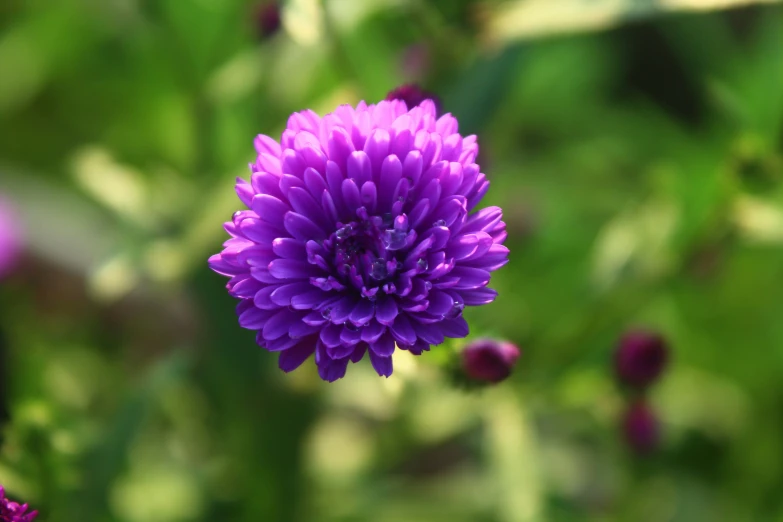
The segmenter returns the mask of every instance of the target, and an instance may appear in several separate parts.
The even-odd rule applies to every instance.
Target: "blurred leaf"
[[[707,11],[754,4],[771,4],[780,2],[776,0],[600,0],[593,1],[579,0],[512,0],[487,7],[488,22],[484,30],[485,38],[494,45],[503,45],[516,40],[533,38],[557,33],[602,30],[633,20],[666,14],[670,12]]]
[[[136,391],[130,394],[118,411],[116,419],[110,426],[110,430],[102,437],[100,442],[87,458],[85,464],[85,496],[81,502],[70,506],[74,511],[71,520],[92,520],[97,514],[106,511],[110,487],[127,466],[126,458],[130,446],[162,390],[183,376],[189,364],[188,357],[181,352],[173,352],[169,357],[161,359],[150,371],[146,378]]]

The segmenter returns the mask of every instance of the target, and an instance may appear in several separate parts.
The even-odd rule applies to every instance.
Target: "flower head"
[[[419,105],[426,100],[431,100],[435,106],[436,115],[441,114],[441,102],[437,95],[422,89],[418,84],[406,84],[396,88],[388,93],[386,99],[388,101],[397,100],[401,100],[405,102],[408,108],[412,108]]]
[[[659,440],[659,427],[657,418],[654,412],[645,401],[640,400],[631,404],[625,414],[623,425],[624,435],[627,443],[631,449],[638,453],[643,454],[649,453],[657,448]]]
[[[427,100],[409,110],[403,101],[384,101],[368,107],[363,101],[355,108],[345,105],[322,118],[310,110],[292,114],[279,142],[261,134],[255,141],[258,156],[251,168],[251,181],[237,180],[236,193],[248,209],[236,212],[225,228],[232,238],[225,242],[223,251],[209,259],[212,270],[229,277],[228,292],[240,300],[237,309],[240,326],[257,331],[257,343],[271,352],[279,352],[279,367],[285,371],[294,370],[313,354],[321,377],[331,382],[344,376],[348,362],[357,362],[367,353],[378,375],[389,376],[392,372],[392,355],[397,347],[418,355],[449,338],[467,336],[469,327],[461,313],[465,307],[493,302],[497,292],[487,288],[491,272],[506,264],[508,251],[502,244],[506,234],[500,208],[492,207],[471,213],[490,186],[475,160],[478,150],[475,136],[460,136],[455,118],[448,114],[436,119],[435,104]]]
[[[615,357],[615,367],[618,378],[624,383],[632,387],[642,389],[654,383],[660,376],[665,368],[668,361],[668,349],[662,336],[656,333],[642,330],[632,330],[623,335],[619,342]]]
[[[15,267],[18,261],[22,251],[22,240],[21,227],[19,221],[14,212],[11,205],[0,196],[0,279],[8,275]]]
[[[38,513],[34,511],[27,513],[28,505],[24,504],[21,505],[15,502],[8,500],[5,496],[5,492],[3,486],[0,486],[0,522],[30,522],[34,520]]]
[[[479,339],[469,344],[462,352],[462,364],[465,374],[470,378],[476,381],[496,383],[505,379],[510,375],[515,364],[520,355],[520,351],[517,346],[509,342],[498,341],[491,339]]]

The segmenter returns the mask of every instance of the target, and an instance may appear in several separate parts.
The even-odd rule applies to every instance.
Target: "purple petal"
[[[257,280],[263,283],[270,284],[277,284],[281,282],[270,273],[267,267],[252,267],[250,270],[251,276]]]
[[[490,279],[490,274],[488,271],[476,268],[461,266],[457,266],[451,271],[450,275],[460,278],[458,284],[453,287],[458,290],[463,289],[474,289],[486,286]]]
[[[373,367],[380,376],[388,377],[392,374],[393,370],[393,364],[391,356],[385,357],[380,356],[376,354],[372,349],[369,352],[370,359]]]
[[[330,295],[322,290],[314,288],[299,295],[292,296],[291,301],[291,306],[298,310],[316,309],[330,297]]]
[[[441,179],[442,193],[444,197],[448,197],[454,195],[460,186],[463,180],[463,172],[462,165],[452,160],[449,164],[447,169]]]
[[[430,201],[426,199],[422,199],[416,203],[413,208],[408,215],[410,223],[410,227],[414,229],[418,228],[421,223],[428,217],[430,209]]]
[[[367,140],[364,147],[365,156],[369,160],[365,169],[367,177],[362,179],[362,181],[368,181],[372,180],[372,172],[380,170],[383,161],[387,156],[389,152],[390,142],[391,141],[389,133],[384,129],[379,128],[374,130],[370,135]],[[351,161],[349,157],[348,166],[350,177]]]
[[[271,312],[259,309],[252,305],[252,301],[248,301],[251,305],[239,314],[239,323],[242,328],[253,330],[257,330],[263,327],[265,322],[270,317]]]
[[[240,276],[243,278],[231,285],[229,289],[229,294],[238,298],[253,298],[258,291],[262,288],[262,283],[248,276]]]
[[[289,148],[283,151],[281,158],[281,171],[285,174],[290,174],[302,178],[304,170],[307,166],[305,163],[303,158],[294,150]]]
[[[387,296],[387,297],[379,299],[376,306],[376,318],[379,323],[388,326],[392,324],[397,316],[398,310],[395,299]]]
[[[322,228],[327,226],[328,222],[321,206],[310,194],[308,191],[303,188],[294,187],[288,191],[288,198],[294,211],[304,216],[317,225]]]
[[[298,321],[299,319],[295,313],[287,309],[283,309],[271,316],[265,323],[263,329],[263,337],[267,340],[274,340],[288,333],[289,326],[292,321]]]
[[[255,193],[251,185],[241,178],[237,178],[237,183],[235,186],[235,191],[241,202],[250,209],[252,199]]]
[[[342,324],[347,321],[355,306],[357,301],[356,297],[351,295],[349,296],[345,296],[338,300],[331,309],[330,318],[333,323]]]
[[[346,372],[348,362],[348,358],[336,360],[329,360],[318,366],[319,376],[324,380],[328,382],[333,382],[343,377]]]
[[[438,345],[444,342],[444,333],[438,324],[426,324],[415,321],[411,321],[417,336],[428,344]]]
[[[351,362],[356,363],[360,361],[363,357],[365,353],[367,348],[367,344],[362,344],[354,349],[354,351],[349,358]]]
[[[259,217],[263,221],[277,228],[282,228],[283,222],[283,216],[291,209],[288,205],[279,199],[267,194],[258,194],[252,198],[251,208]]]
[[[363,341],[369,343],[373,343],[377,341],[386,330],[386,327],[382,325],[377,321],[373,321],[361,328],[361,337]]]
[[[320,338],[324,345],[331,348],[337,347],[342,344],[340,337],[343,328],[341,325],[331,324],[321,329],[320,334]]]
[[[469,332],[469,327],[465,319],[461,316],[456,318],[442,321],[439,325],[444,335],[453,338],[462,338],[467,336]]]
[[[410,180],[411,185],[416,185],[421,177],[423,169],[423,159],[419,150],[413,150],[408,152],[403,163],[402,176]]]
[[[361,299],[354,307],[349,316],[349,320],[356,326],[362,326],[368,323],[375,315],[375,303],[367,299]]]
[[[343,326],[340,338],[343,344],[353,347],[361,341],[361,335],[358,329],[353,329]]]
[[[497,269],[489,267],[502,266],[508,262],[508,256],[509,252],[508,248],[503,245],[491,243],[484,255],[480,256],[476,255],[472,256],[462,263],[466,266],[481,268],[491,271]]]
[[[371,181],[368,181],[363,184],[361,188],[361,199],[362,205],[366,208],[369,213],[374,213],[376,209],[377,201],[377,191],[375,183]]]
[[[306,257],[305,242],[291,238],[276,238],[272,243],[273,252],[282,258],[293,259],[301,259]]]
[[[348,361],[348,358],[334,360],[328,356],[325,345],[320,341],[316,343],[315,360],[319,372],[319,376],[324,380],[331,382],[343,377],[345,373]]]
[[[304,173],[304,185],[314,199],[319,199],[323,191],[327,189],[327,185],[323,175],[317,171],[311,168],[307,168]]]
[[[444,221],[446,226],[450,227],[463,216],[467,213],[465,206],[466,202],[465,198],[462,196],[451,196],[445,199],[442,199],[437,208],[433,213],[432,216],[434,220],[440,220]]]
[[[239,225],[239,229],[243,236],[257,243],[266,244],[270,243],[282,234],[272,226],[257,219],[244,219]]]
[[[341,193],[343,197],[343,201],[349,213],[355,215],[356,209],[362,206],[361,194],[358,185],[354,179],[349,178],[344,180],[343,181],[341,187]]]
[[[400,180],[402,172],[402,165],[399,159],[395,155],[390,155],[382,162],[381,172],[377,188],[378,189],[379,205],[379,209],[391,209],[392,195]]]
[[[287,195],[292,188],[304,188],[304,184],[303,180],[292,175],[286,174],[281,176],[279,184],[280,189],[282,193]]]
[[[413,344],[416,340],[416,333],[409,320],[405,315],[397,315],[393,323],[390,328],[391,332],[397,341],[403,344]]]
[[[497,296],[497,291],[487,287],[471,290],[463,290],[459,292],[462,297],[466,306],[478,306],[487,304],[493,302]]]
[[[292,338],[296,339],[304,337],[319,332],[322,327],[311,325],[303,321],[297,321],[292,323],[289,327],[288,335]]]
[[[491,237],[487,234],[482,232],[478,234],[467,234],[451,239],[445,251],[448,257],[452,257],[458,261],[468,258],[473,255],[479,250],[480,242],[486,247],[485,252],[492,245]]]
[[[423,340],[419,339],[413,345],[402,347],[402,348],[407,350],[411,353],[415,355],[420,355],[424,351],[430,351],[430,344]]]
[[[280,307],[271,300],[270,296],[280,285],[274,284],[276,285],[269,285],[259,289],[253,297],[253,303],[257,308],[267,310],[273,310]]]
[[[349,134],[343,129],[339,127],[332,128],[329,138],[328,147],[329,159],[342,168],[345,168],[348,156],[355,150]]]
[[[428,296],[430,305],[427,312],[437,316],[442,316],[452,310],[454,302],[451,296],[445,292],[437,290],[432,290]]]
[[[258,154],[265,153],[269,154],[273,156],[278,156],[282,153],[279,143],[271,137],[262,134],[258,134],[254,141],[254,145],[256,150]]]
[[[363,151],[355,151],[349,156],[346,163],[346,169],[347,179],[353,179],[356,185],[359,186],[368,181],[372,181],[372,172],[371,161],[367,154]]]
[[[320,275],[322,274],[320,270],[313,265],[311,265],[305,261],[294,260],[290,259],[278,259],[271,262],[268,267],[269,273],[279,279],[303,279]]]
[[[305,241],[312,239],[325,239],[326,235],[323,230],[309,219],[303,215],[289,210],[284,217],[284,225],[286,230],[296,239]]]
[[[258,332],[256,339],[257,345],[264,347],[267,351],[274,352],[278,352],[289,349],[299,343],[300,339],[293,339],[286,335],[280,337],[276,339],[269,340],[265,339],[262,332]]]
[[[283,306],[286,307],[290,305],[293,297],[313,290],[312,285],[308,282],[300,282],[281,285],[271,293],[270,297],[271,301],[279,306]]]
[[[449,240],[451,232],[446,226],[437,226],[429,229],[424,235],[424,240],[431,237],[433,241],[429,250],[439,250],[445,247]]]
[[[461,230],[461,233],[465,234],[491,230],[495,225],[501,221],[502,217],[502,210],[498,207],[494,206],[483,209],[469,216],[465,224]]]
[[[303,364],[315,351],[315,339],[308,339],[286,350],[279,352],[278,361],[279,368],[285,372],[291,372]]]
[[[376,342],[370,344],[370,348],[372,352],[379,356],[384,357],[388,357],[392,355],[395,349],[395,343],[393,337],[387,333],[379,338]]]

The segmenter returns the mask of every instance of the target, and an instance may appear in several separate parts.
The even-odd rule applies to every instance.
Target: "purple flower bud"
[[[520,351],[518,347],[510,342],[498,341],[491,339],[479,339],[469,344],[462,352],[462,365],[467,376],[474,380],[496,383],[508,378],[516,362],[520,355]]]
[[[404,101],[409,110],[419,105],[426,100],[431,100],[435,104],[437,115],[442,114],[442,108],[440,100],[436,95],[428,91],[422,89],[416,84],[405,84],[389,92],[386,97],[386,101],[399,100]]]
[[[662,336],[652,332],[641,330],[632,330],[623,335],[619,343],[615,356],[616,373],[621,382],[638,389],[646,388],[657,380],[665,368],[668,361],[668,349]]]
[[[0,197],[0,280],[11,273],[16,266],[21,255],[22,249],[22,240],[21,225],[14,212],[10,203]]]
[[[632,403],[626,412],[623,422],[623,429],[626,442],[633,451],[640,454],[647,454],[652,452],[658,447],[659,439],[659,425],[655,413],[645,401],[641,400]]]
[[[38,513],[34,511],[27,513],[28,505],[26,504],[19,504],[10,500],[5,497],[5,492],[3,486],[0,486],[0,522],[30,522],[34,520]]]
[[[281,25],[280,7],[277,1],[272,1],[263,3],[256,8],[255,19],[257,29],[261,38],[268,38],[275,34],[279,29]]]

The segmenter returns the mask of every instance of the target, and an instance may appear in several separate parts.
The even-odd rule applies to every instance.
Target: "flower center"
[[[323,243],[324,248],[332,254],[332,265],[342,283],[351,284],[364,292],[377,289],[371,293],[373,297],[380,286],[388,293],[393,293],[393,282],[397,274],[406,269],[404,255],[414,243],[417,235],[415,231],[409,229],[408,217],[403,213],[394,218],[391,213],[370,216],[363,207],[357,211],[358,220],[347,223],[338,222],[336,231]],[[416,263],[416,273],[426,270],[426,259],[419,259]]]

